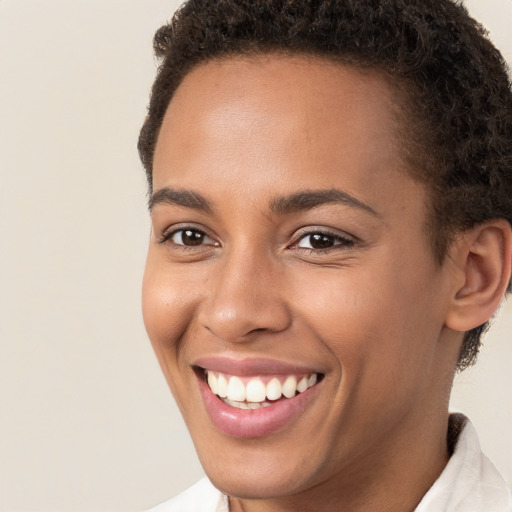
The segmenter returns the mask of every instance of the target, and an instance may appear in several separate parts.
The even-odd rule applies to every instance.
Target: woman
[[[447,413],[453,374],[475,362],[481,336],[510,284],[512,241],[512,95],[502,59],[464,8],[448,0],[380,1],[190,0],[155,36],[155,51],[162,60],[138,145],[149,183],[152,232],[144,281],[143,308],[146,328],[164,373],[185,420],[208,478],[171,502],[156,507],[158,511],[454,511],[512,511],[511,492],[481,450],[469,419]]]

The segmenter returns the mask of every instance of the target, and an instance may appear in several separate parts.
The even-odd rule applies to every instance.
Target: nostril
[[[267,328],[260,327],[262,328],[257,328],[250,331],[248,334],[255,333],[259,333],[267,331]]]
[[[287,314],[279,312],[267,314],[261,311],[255,311],[248,314],[231,315],[228,319],[227,315],[204,315],[200,320],[204,328],[211,334],[223,341],[231,343],[244,342],[250,341],[255,336],[280,332],[286,329],[290,324],[290,320]]]

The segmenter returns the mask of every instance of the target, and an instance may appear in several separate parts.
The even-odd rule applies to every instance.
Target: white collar
[[[510,489],[490,460],[482,453],[476,432],[470,421],[461,414],[451,414],[449,436],[455,441],[454,452],[444,470],[416,508],[414,512],[512,512],[512,498]]]

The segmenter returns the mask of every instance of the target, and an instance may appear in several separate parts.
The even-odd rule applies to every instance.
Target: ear
[[[510,224],[502,218],[486,222],[462,233],[450,248],[450,256],[455,266],[454,283],[452,293],[445,323],[446,327],[463,332],[470,330],[483,324],[491,317],[498,307],[506,291],[510,278],[512,263],[512,230]]]

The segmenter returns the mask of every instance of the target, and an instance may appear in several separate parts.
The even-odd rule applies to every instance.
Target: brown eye
[[[182,229],[175,232],[171,237],[171,241],[177,245],[188,246],[198,246],[203,245],[205,242],[210,243],[214,242],[204,233],[202,231],[190,229]]]
[[[309,233],[303,236],[299,241],[296,246],[298,248],[314,250],[324,250],[337,247],[343,247],[352,246],[354,242],[351,239],[332,234],[319,232]]]
[[[315,249],[323,249],[332,247],[335,243],[335,240],[333,236],[321,234],[314,234],[309,236],[309,242],[311,247]]]

